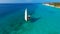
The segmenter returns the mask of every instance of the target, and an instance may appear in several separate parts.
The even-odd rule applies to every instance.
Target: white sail
[[[25,9],[25,21],[27,21],[27,9]]]

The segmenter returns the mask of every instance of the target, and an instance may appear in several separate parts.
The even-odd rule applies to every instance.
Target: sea
[[[60,34],[60,8],[50,7],[52,6],[46,6],[41,3],[3,3],[5,4],[0,4],[0,34]],[[32,17],[32,21],[30,20],[28,20],[32,22],[25,21],[24,17],[25,9],[27,8],[28,14]],[[33,18],[34,18],[34,19],[33,20]],[[38,18],[40,19],[37,19]]]

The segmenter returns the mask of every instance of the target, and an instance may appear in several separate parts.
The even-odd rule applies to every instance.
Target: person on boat
[[[29,14],[27,17],[28,22],[29,21],[31,17],[30,16]]]

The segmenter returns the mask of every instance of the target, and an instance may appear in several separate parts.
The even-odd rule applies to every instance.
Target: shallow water
[[[37,17],[41,17],[39,20],[34,23],[35,28],[33,29],[32,33],[34,34],[60,34],[60,9],[58,8],[47,6],[41,5],[40,3],[39,8],[36,9],[34,16]],[[34,33],[34,32],[35,32],[36,33]]]
[[[36,4],[38,3],[34,4],[0,4],[0,34],[60,34],[60,9],[58,8],[53,7],[45,6],[41,4]],[[31,16],[31,17],[38,18],[40,17],[41,18],[35,21],[33,20],[35,22],[26,22],[24,19],[24,11],[26,7],[28,10],[28,14],[32,15]]]

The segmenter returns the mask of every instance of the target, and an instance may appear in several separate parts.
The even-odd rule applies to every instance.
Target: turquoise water
[[[0,6],[0,34],[60,34],[60,8],[51,7],[49,6],[45,6],[41,4],[3,4],[1,5]],[[24,19],[24,12],[25,8],[28,8],[28,13],[32,16],[30,17],[39,18],[40,16],[40,19],[39,19],[34,22],[26,22]]]
[[[40,19],[32,24],[32,28],[33,27],[31,31],[23,33],[24,34],[60,34],[60,9],[58,8],[53,7],[45,6],[41,4],[40,3],[37,9],[36,9],[34,14],[32,15],[35,17],[40,17]]]
[[[60,8],[51,7],[49,6],[39,5],[39,6],[36,10],[34,16],[36,17],[40,17],[40,19],[34,23],[34,28],[31,32],[33,33],[31,34],[60,34]]]

